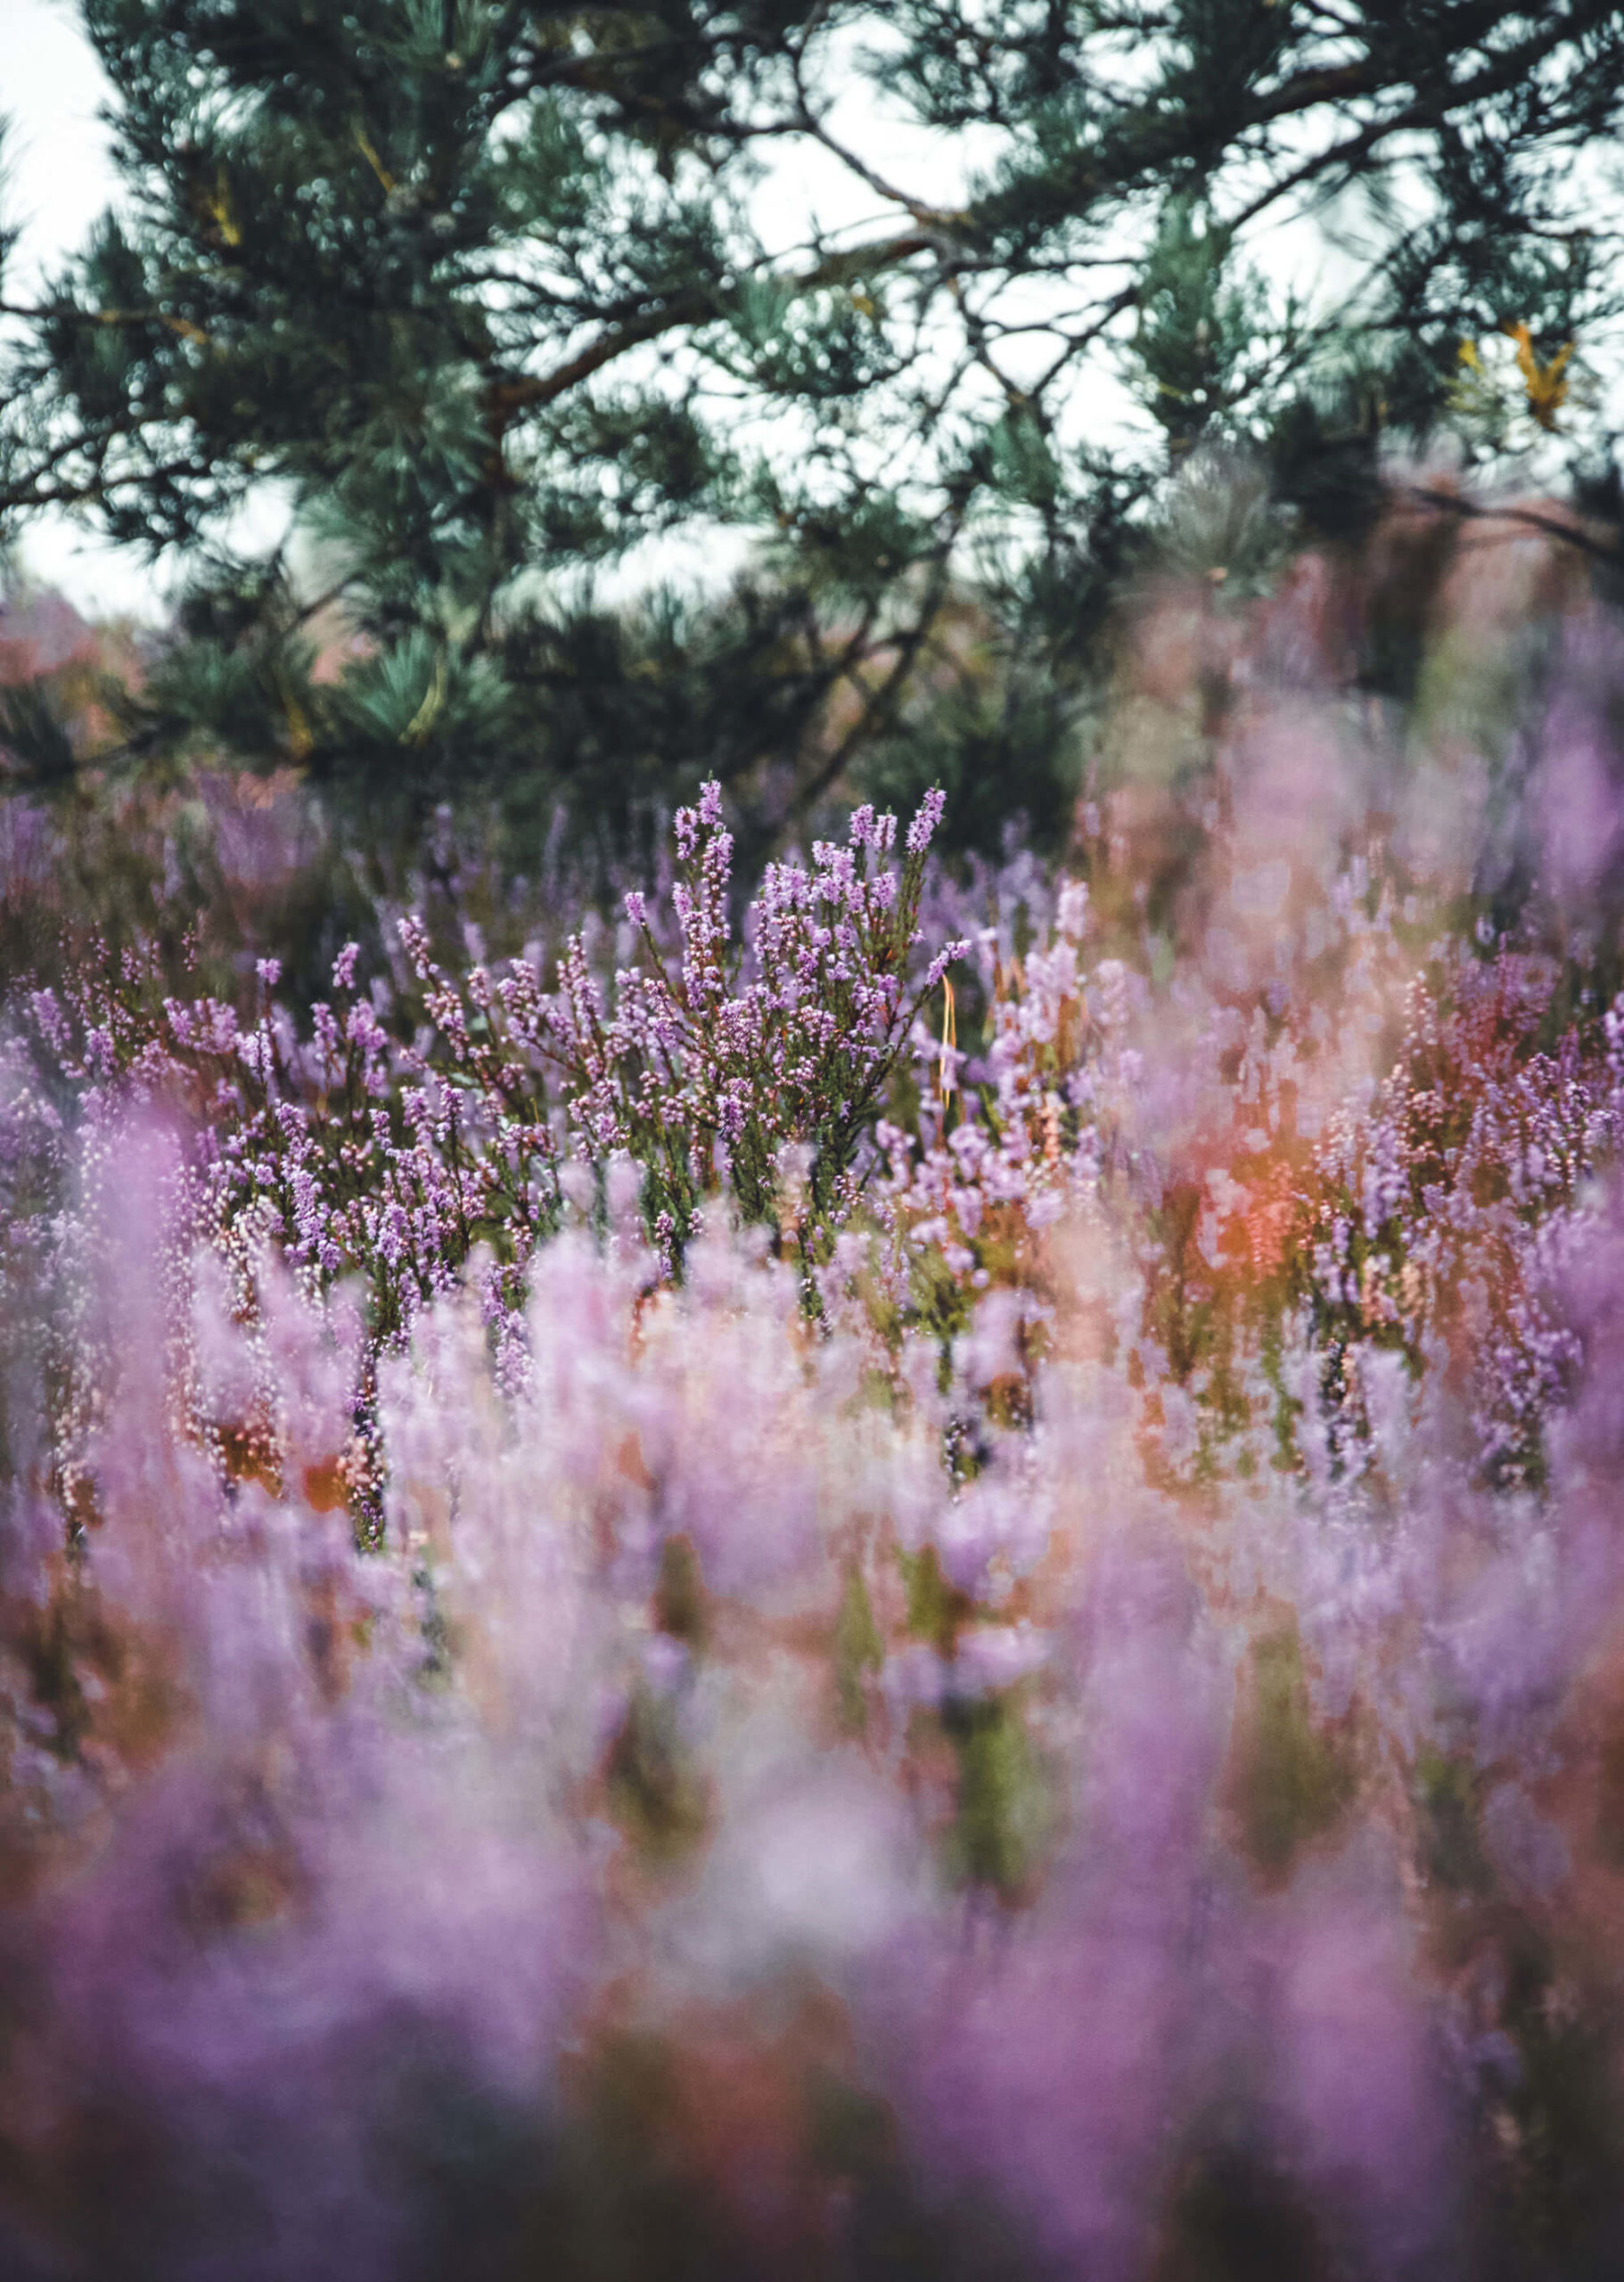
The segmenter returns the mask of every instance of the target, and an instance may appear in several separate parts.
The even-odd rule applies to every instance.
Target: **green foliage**
[[[1412,1778],[1421,1863],[1428,1877],[1451,1893],[1480,1896],[1490,1890],[1493,1876],[1483,1845],[1480,1825],[1483,1785],[1480,1771],[1465,1754],[1448,1755],[1430,1746],[1418,1753]]]
[[[49,693],[37,681],[0,691],[0,742],[17,766],[26,771],[32,784],[46,791],[68,785],[76,771],[77,759],[70,734]]]
[[[685,1751],[671,1703],[644,1687],[635,1690],[622,1723],[611,1743],[605,1771],[611,1819],[636,1845],[643,1860],[660,1868],[681,1860],[706,1834],[710,1800]]]
[[[1170,200],[1140,270],[1137,321],[1130,354],[1174,456],[1183,455],[1202,437],[1221,431],[1231,405],[1252,404],[1261,393],[1270,350],[1291,349],[1289,304],[1284,338],[1279,345],[1270,341],[1267,291],[1255,275],[1233,275],[1231,233],[1200,218],[1185,197]]]
[[[562,8],[525,0],[80,0],[85,24],[114,83],[117,156],[131,195],[16,323],[0,377],[0,546],[46,508],[73,508],[115,539],[198,565],[170,649],[127,709],[135,758],[201,748],[262,768],[289,762],[368,806],[493,795],[526,828],[562,794],[580,822],[623,846],[631,819],[717,774],[749,814],[758,846],[833,793],[945,778],[971,837],[1017,806],[1040,840],[1065,831],[1096,642],[1125,564],[1153,540],[1170,477],[1199,450],[1259,452],[1305,521],[1345,536],[1366,512],[1379,433],[1472,423],[1459,390],[1461,342],[1521,335],[1536,375],[1559,371],[1535,423],[1596,470],[1608,439],[1581,431],[1586,364],[1616,302],[1586,154],[1605,149],[1624,89],[1624,20],[1609,0],[1310,8],[1279,0],[652,0],[649,6]],[[1265,278],[1265,232],[1318,214],[1341,232],[1341,271],[1312,308]],[[839,129],[855,73],[889,115],[936,134],[931,161],[898,179],[869,159],[886,135]],[[287,543],[256,556],[233,515],[271,486],[291,512]],[[831,235],[794,182],[819,171],[877,219]],[[647,548],[676,536],[704,595],[660,594]],[[41,783],[63,774],[62,751],[25,734]],[[593,579],[608,569],[642,601],[606,605]]]
[[[861,1734],[866,1727],[866,1703],[864,1687],[865,1675],[878,1673],[884,1661],[883,1647],[861,1569],[854,1565],[849,1573],[835,1627],[833,1651],[838,1707],[841,1726],[849,1732]]]
[[[1263,1635],[1254,1646],[1251,1661],[1251,1699],[1236,1755],[1232,1796],[1245,1851],[1261,1876],[1272,1884],[1287,1878],[1300,1849],[1334,1828],[1353,1796],[1357,1777],[1346,1734],[1316,1722],[1306,1683],[1300,1640],[1294,1619]]]
[[[987,1888],[1006,1901],[1018,1901],[1040,1867],[1044,1849],[1054,1832],[1054,1807],[1041,1758],[1026,1730],[1016,1691],[947,1703],[942,1712],[943,1725],[956,1756],[958,1783],[957,1812],[946,1841],[949,1869],[966,1882]]]
[[[972,1613],[970,1598],[950,1584],[942,1572],[935,1547],[928,1545],[917,1553],[898,1555],[906,1594],[907,1628],[912,1634],[934,1645],[944,1654],[951,1653],[956,1629]]]

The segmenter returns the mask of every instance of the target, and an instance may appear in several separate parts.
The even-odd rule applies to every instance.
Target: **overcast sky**
[[[10,216],[26,226],[19,257],[18,283],[33,286],[42,268],[78,242],[116,191],[116,178],[106,152],[106,134],[95,116],[108,88],[97,59],[78,27],[77,11],[65,0],[0,0],[0,103],[14,124],[8,155]]]
[[[22,241],[7,275],[7,299],[25,300],[37,291],[42,275],[81,243],[90,225],[116,196],[117,179],[107,154],[107,134],[95,115],[108,88],[98,61],[82,35],[70,0],[0,0],[0,104],[12,124],[7,145],[4,209],[8,223],[22,226]],[[64,518],[36,527],[24,549],[25,562],[35,574],[68,592],[83,608],[158,614],[159,605],[152,574],[108,548],[83,538]]]

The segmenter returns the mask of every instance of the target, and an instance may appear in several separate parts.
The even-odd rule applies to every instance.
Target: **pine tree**
[[[1537,375],[1576,375],[1617,306],[1595,165],[1624,107],[1624,10],[1590,0],[664,0],[586,8],[488,0],[80,0],[85,23],[116,88],[116,152],[132,201],[12,324],[0,375],[0,545],[48,505],[189,569],[176,636],[127,720],[136,757],[206,747],[409,804],[492,791],[518,813],[568,793],[578,815],[617,822],[716,773],[768,831],[865,775],[904,798],[923,768],[964,787],[973,829],[1014,805],[1057,819],[1094,633],[1180,468],[1216,445],[1264,456],[1284,504],[1335,531],[1367,512],[1382,426],[1420,432],[1459,406],[1462,344],[1514,332]],[[1259,268],[1264,230],[1315,213],[1342,228],[1336,291],[1294,299]],[[785,208],[764,168],[789,152],[860,191],[870,223],[838,231]],[[729,579],[611,606],[601,580],[672,537]],[[874,164],[840,103],[855,90],[934,138],[906,176]],[[267,554],[242,542],[237,510],[267,490],[287,505],[294,538]],[[341,628],[343,670],[316,665]]]

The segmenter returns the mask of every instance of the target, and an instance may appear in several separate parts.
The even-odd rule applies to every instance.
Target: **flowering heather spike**
[[[922,856],[927,849],[939,824],[946,804],[946,794],[939,788],[931,788],[924,796],[906,834],[906,851],[910,857]]]
[[[955,998],[951,981],[944,974],[941,986],[944,992],[939,1086],[939,1096],[945,1117],[948,1099],[955,1089],[956,1079],[956,1069],[957,1038]]]

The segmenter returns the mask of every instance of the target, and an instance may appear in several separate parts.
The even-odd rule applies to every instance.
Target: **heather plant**
[[[259,957],[280,959],[279,1001],[307,1022],[314,1000],[330,995],[332,962],[348,940],[359,940],[369,969],[388,968],[393,915],[408,908],[423,917],[436,943],[455,958],[503,956],[536,944],[553,951],[604,882],[567,861],[560,828],[527,847],[525,867],[497,861],[487,818],[439,808],[414,836],[347,830],[315,789],[289,769],[265,777],[227,773],[201,760],[182,772],[86,771],[69,795],[52,800],[15,791],[0,799],[0,968],[12,992],[24,977],[61,984],[94,956],[99,945],[138,953],[177,996],[209,992],[247,1007]]]
[[[1491,957],[1460,952],[1431,990],[1414,989],[1398,1065],[1365,1115],[1337,1120],[1316,1155],[1307,1281],[1328,1359],[1327,1382],[1362,1431],[1368,1426],[1357,1382],[1358,1353],[1384,1350],[1441,1368],[1457,1392],[1485,1467],[1513,1482],[1539,1467],[1544,1424],[1571,1390],[1580,1355],[1580,1339],[1557,1301],[1564,1265],[1594,1239],[1602,1211],[1598,1174],[1617,1162],[1624,1135],[1624,1003],[1584,1008],[1550,1037],[1556,979],[1550,960],[1499,948]]]
[[[712,1196],[796,1250],[816,1308],[815,1270],[857,1200],[860,1150],[918,1011],[963,945],[949,942],[915,972],[923,866],[942,802],[929,800],[908,829],[899,869],[890,866],[896,819],[858,810],[846,848],[817,842],[810,866],[771,865],[734,944],[729,904],[732,844],[715,788],[676,818],[677,864],[664,913],[635,892],[626,901],[633,964],[617,967],[605,993],[582,932],[567,939],[549,991],[539,956],[516,958],[496,977],[478,959],[455,978],[435,956],[427,923],[410,911],[387,923],[397,946],[396,974],[357,988],[358,944],[341,948],[306,1036],[276,997],[280,962],[259,959],[254,1019],[213,995],[187,1001],[164,992],[154,959],[108,952],[26,997],[27,1047],[14,1040],[8,1135],[21,1265],[49,1223],[23,1191],[62,1174],[70,1102],[106,1148],[129,1106],[166,1104],[193,1129],[185,1211],[225,1248],[238,1309],[253,1311],[259,1252],[274,1243],[315,1291],[356,1270],[365,1278],[368,1359],[405,1341],[417,1310],[472,1268],[507,1377],[523,1375],[526,1271],[566,1208],[639,1199],[660,1276],[674,1275]],[[201,1424],[225,1464],[247,1420]],[[356,1391],[363,1444],[373,1413],[373,1363],[367,1359]],[[346,1480],[357,1496],[373,1471],[357,1450]],[[94,1380],[69,1343],[62,1377]]]
[[[1057,1307],[1040,1355],[988,1323],[939,1370],[932,1341],[906,1341],[883,1386],[859,1326],[808,1330],[798,1265],[714,1224],[694,1237],[684,1281],[649,1297],[655,1262],[628,1208],[607,1249],[582,1222],[539,1252],[530,1277],[526,1382],[504,1380],[472,1291],[437,1294],[378,1372],[385,1529],[361,1551],[333,1492],[364,1327],[354,1308],[266,1261],[257,1319],[235,1322],[201,1258],[180,1292],[169,1269],[176,1146],[133,1129],[78,1205],[95,1271],[83,1324],[107,1359],[76,1533],[65,1539],[37,1457],[7,1484],[4,1675],[8,1706],[4,2242],[16,2273],[226,2275],[669,2272],[672,2256],[721,2272],[1113,2273],[1508,2274],[1604,2270],[1619,2249],[1606,2179],[1618,2156],[1610,1654],[1620,1591],[1612,1471],[1617,1241],[1610,1216],[1568,1290],[1591,1358],[1538,1498],[1486,1487],[1439,1431],[1441,1380],[1386,1407],[1383,1482],[1310,1468],[1193,1503],[1145,1476],[1155,1391],[1131,1367],[1132,1264],[1072,1212],[1046,1232]],[[256,1386],[274,1391],[281,1465],[222,1476],[176,1420],[177,1378],[225,1411]],[[1028,1388],[1023,1416],[985,1415],[973,1473],[942,1463],[955,1424],[1013,1370]]]
[[[868,810],[737,911],[719,802],[683,812],[669,877],[513,962],[491,956],[449,898],[386,908],[308,1013],[267,960],[248,1001],[181,992],[133,946],[12,995],[0,1093],[5,1439],[0,1531],[0,2264],[25,2278],[816,2277],[1530,2282],[1617,2271],[1624,2133],[1624,1663],[1619,1473],[1624,1062],[1612,882],[1579,845],[1561,788],[1580,787],[1598,847],[1624,809],[1608,724],[1606,620],[1587,627],[1572,684],[1530,707],[1497,767],[1315,683],[1283,598],[1257,628],[1187,612],[1230,687],[1164,767],[1186,689],[1124,701],[1118,781],[1084,808],[1066,869],[1019,851],[955,872]]]
[[[1619,1144],[1618,966],[1600,874],[1579,867],[1573,822],[1554,793],[1580,767],[1595,843],[1606,847],[1618,796],[1601,693],[1617,665],[1602,621],[1568,634],[1576,674],[1525,735],[1507,804],[1477,787],[1465,843],[1439,841],[1435,805],[1472,772],[1423,748],[1398,789],[1387,743],[1259,680],[1283,635],[1277,620],[1205,765],[1148,809],[1138,784],[1085,817],[1088,879],[1046,880],[1022,862],[933,892],[937,911],[972,940],[972,973],[960,986],[954,1039],[916,1028],[917,1123],[882,1128],[889,1167],[876,1191],[915,1317],[949,1336],[968,1327],[980,1291],[1011,1285],[1045,1309],[1044,1223],[1071,1208],[1102,1216],[1141,1264],[1144,1352],[1179,1431],[1161,1439],[1161,1462],[1197,1468],[1301,1463],[1302,1404],[1283,1371],[1287,1346],[1313,1355],[1324,1400],[1313,1408],[1339,1466],[1369,1464],[1373,1437],[1360,1367],[1390,1349],[1411,1376],[1440,1373],[1481,1467],[1511,1482],[1539,1475],[1545,1422],[1572,1384],[1579,1343],[1558,1298],[1564,1261],[1586,1244]],[[1507,916],[1502,863],[1514,838],[1527,883]]]
[[[560,962],[557,991],[544,997],[536,966],[521,961],[496,985],[476,966],[462,997],[430,957],[422,931],[408,926],[407,945],[452,1062],[488,1095],[502,1087],[501,1062],[477,1038],[499,1003],[507,1038],[559,1079],[582,1159],[599,1165],[621,1153],[644,1170],[645,1219],[668,1274],[696,1226],[704,1196],[728,1188],[746,1222],[781,1224],[781,1165],[786,1148],[805,1151],[803,1194],[794,1206],[792,1232],[808,1266],[818,1260],[857,1198],[857,1151],[880,1107],[913,1021],[964,944],[951,941],[931,955],[922,976],[910,973],[925,858],[944,801],[931,793],[908,828],[900,872],[889,867],[897,820],[860,806],[850,818],[848,848],[815,841],[811,865],[770,863],[746,915],[743,943],[735,949],[729,908],[733,840],[722,821],[720,785],[711,783],[696,807],[677,811],[677,873],[671,891],[677,940],[668,957],[639,891],[625,899],[637,963],[616,969],[609,1006],[594,978],[583,937],[571,938]]]

